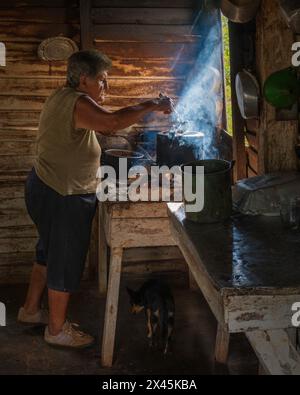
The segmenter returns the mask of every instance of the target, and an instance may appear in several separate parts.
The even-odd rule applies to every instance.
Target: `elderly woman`
[[[89,245],[92,222],[96,207],[96,175],[99,165],[101,150],[94,129],[103,133],[112,133],[136,123],[148,113],[156,111],[167,113],[172,111],[172,101],[167,97],[151,100],[113,112],[106,110],[100,105],[108,88],[107,77],[111,62],[106,56],[96,51],[79,51],[71,56],[68,63],[66,86],[58,88],[47,100],[41,114],[37,142],[37,160],[26,181],[25,198],[28,211],[38,230],[39,238],[36,248],[36,262],[33,267],[27,296],[24,306],[20,308],[18,318],[19,322],[36,324],[41,323],[47,324],[44,337],[46,342],[52,345],[77,348],[90,345],[94,340],[91,336],[80,331],[66,319],[70,294],[78,289]],[[41,298],[46,285],[48,289],[49,314],[41,308]]]

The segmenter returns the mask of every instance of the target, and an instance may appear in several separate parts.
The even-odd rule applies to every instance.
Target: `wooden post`
[[[101,215],[102,208],[100,204],[99,206],[99,214],[98,212],[99,219],[98,224],[99,228],[98,249],[98,280],[99,292],[101,295],[105,295],[107,291],[107,275],[108,263],[107,261],[108,249],[105,232],[103,222],[103,218]]]
[[[261,87],[272,73],[291,66],[292,52],[292,44],[294,40],[293,33],[288,27],[280,11],[278,2],[273,0],[263,0],[257,19],[257,33],[256,42],[257,64],[257,72]],[[264,100],[262,100],[260,124],[259,127],[259,148],[258,146],[259,157],[258,170],[260,174],[278,171],[297,170],[298,162],[294,147],[297,141],[298,129],[298,121],[276,121],[276,110]]]
[[[116,327],[118,308],[119,291],[121,272],[122,262],[123,248],[111,248],[111,254],[109,276],[107,297],[106,304],[103,338],[102,345],[102,366],[107,367],[111,367],[113,362],[113,358],[115,338]]]
[[[93,43],[91,33],[91,0],[80,0],[80,27],[81,49],[83,50],[88,49],[93,47]]]
[[[244,131],[245,127],[245,123],[240,113],[235,90],[235,79],[238,72],[242,71],[243,67],[242,46],[243,48],[242,39],[243,26],[229,21],[228,27],[229,25],[230,54],[231,77],[232,95],[231,94],[232,102],[233,131],[233,158],[236,162],[236,166],[234,168],[234,180],[236,181],[247,177],[247,171],[246,167],[247,165],[245,145],[245,136]]]
[[[227,118],[226,97],[226,77],[224,59],[224,42],[222,26],[222,21],[221,12],[219,11],[218,17],[220,26],[221,38],[221,64],[222,84],[223,105],[222,118],[222,128],[227,131],[228,131]]]

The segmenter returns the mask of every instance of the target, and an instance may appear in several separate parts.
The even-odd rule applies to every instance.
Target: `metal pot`
[[[136,150],[136,143],[134,137],[127,135],[114,134],[110,135],[102,135],[100,133],[97,137],[100,143],[101,147],[105,150],[112,149],[116,149],[134,151]]]
[[[201,159],[203,154],[203,140],[204,134],[200,132],[187,132],[183,134],[163,133],[157,133],[157,159],[156,161],[159,166],[165,165],[169,167],[176,165],[180,165],[184,163],[196,160]]]
[[[257,119],[259,116],[259,95],[260,91],[258,83],[256,79],[253,75],[246,71],[242,71],[237,74],[235,83],[236,87],[236,93],[239,107],[241,114],[244,119]]]
[[[138,152],[131,151],[127,150],[115,149],[109,149],[104,151],[102,155],[101,160],[102,165],[107,165],[111,166],[115,169],[117,180],[119,177],[119,170],[120,160],[121,158],[126,160],[127,164],[127,170],[128,170],[133,166],[138,164],[138,161],[143,159],[144,155]]]
[[[260,6],[261,0],[221,0],[221,9],[223,14],[230,20],[237,23],[246,23],[252,20],[255,16]]]
[[[195,193],[198,177],[202,177],[203,175],[197,174],[196,169],[199,165],[204,167],[204,208],[200,211],[191,212],[187,210],[187,204],[190,206],[191,202],[188,203],[185,201],[186,218],[194,222],[201,223],[213,223],[226,221],[230,217],[232,212],[231,171],[234,165],[234,161],[228,161],[212,159],[213,160],[206,160],[196,161],[183,165],[181,168],[184,178],[188,173],[192,178],[192,191]]]

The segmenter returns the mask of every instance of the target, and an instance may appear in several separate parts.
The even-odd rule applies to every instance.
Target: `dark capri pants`
[[[96,194],[92,193],[86,194],[62,196],[43,182],[37,175],[33,167],[27,178],[25,186],[25,200],[28,212],[36,226],[39,234],[39,239],[36,246],[36,260],[38,264],[47,265],[47,285],[50,289],[67,292],[73,292],[78,290],[84,267],[90,240],[92,221],[95,214],[97,203]]]

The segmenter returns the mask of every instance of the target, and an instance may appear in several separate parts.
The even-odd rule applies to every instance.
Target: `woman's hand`
[[[165,114],[169,114],[173,112],[174,110],[174,103],[172,99],[170,97],[160,94],[158,98],[154,100],[156,103],[157,107],[157,111],[161,111],[165,113]]]

